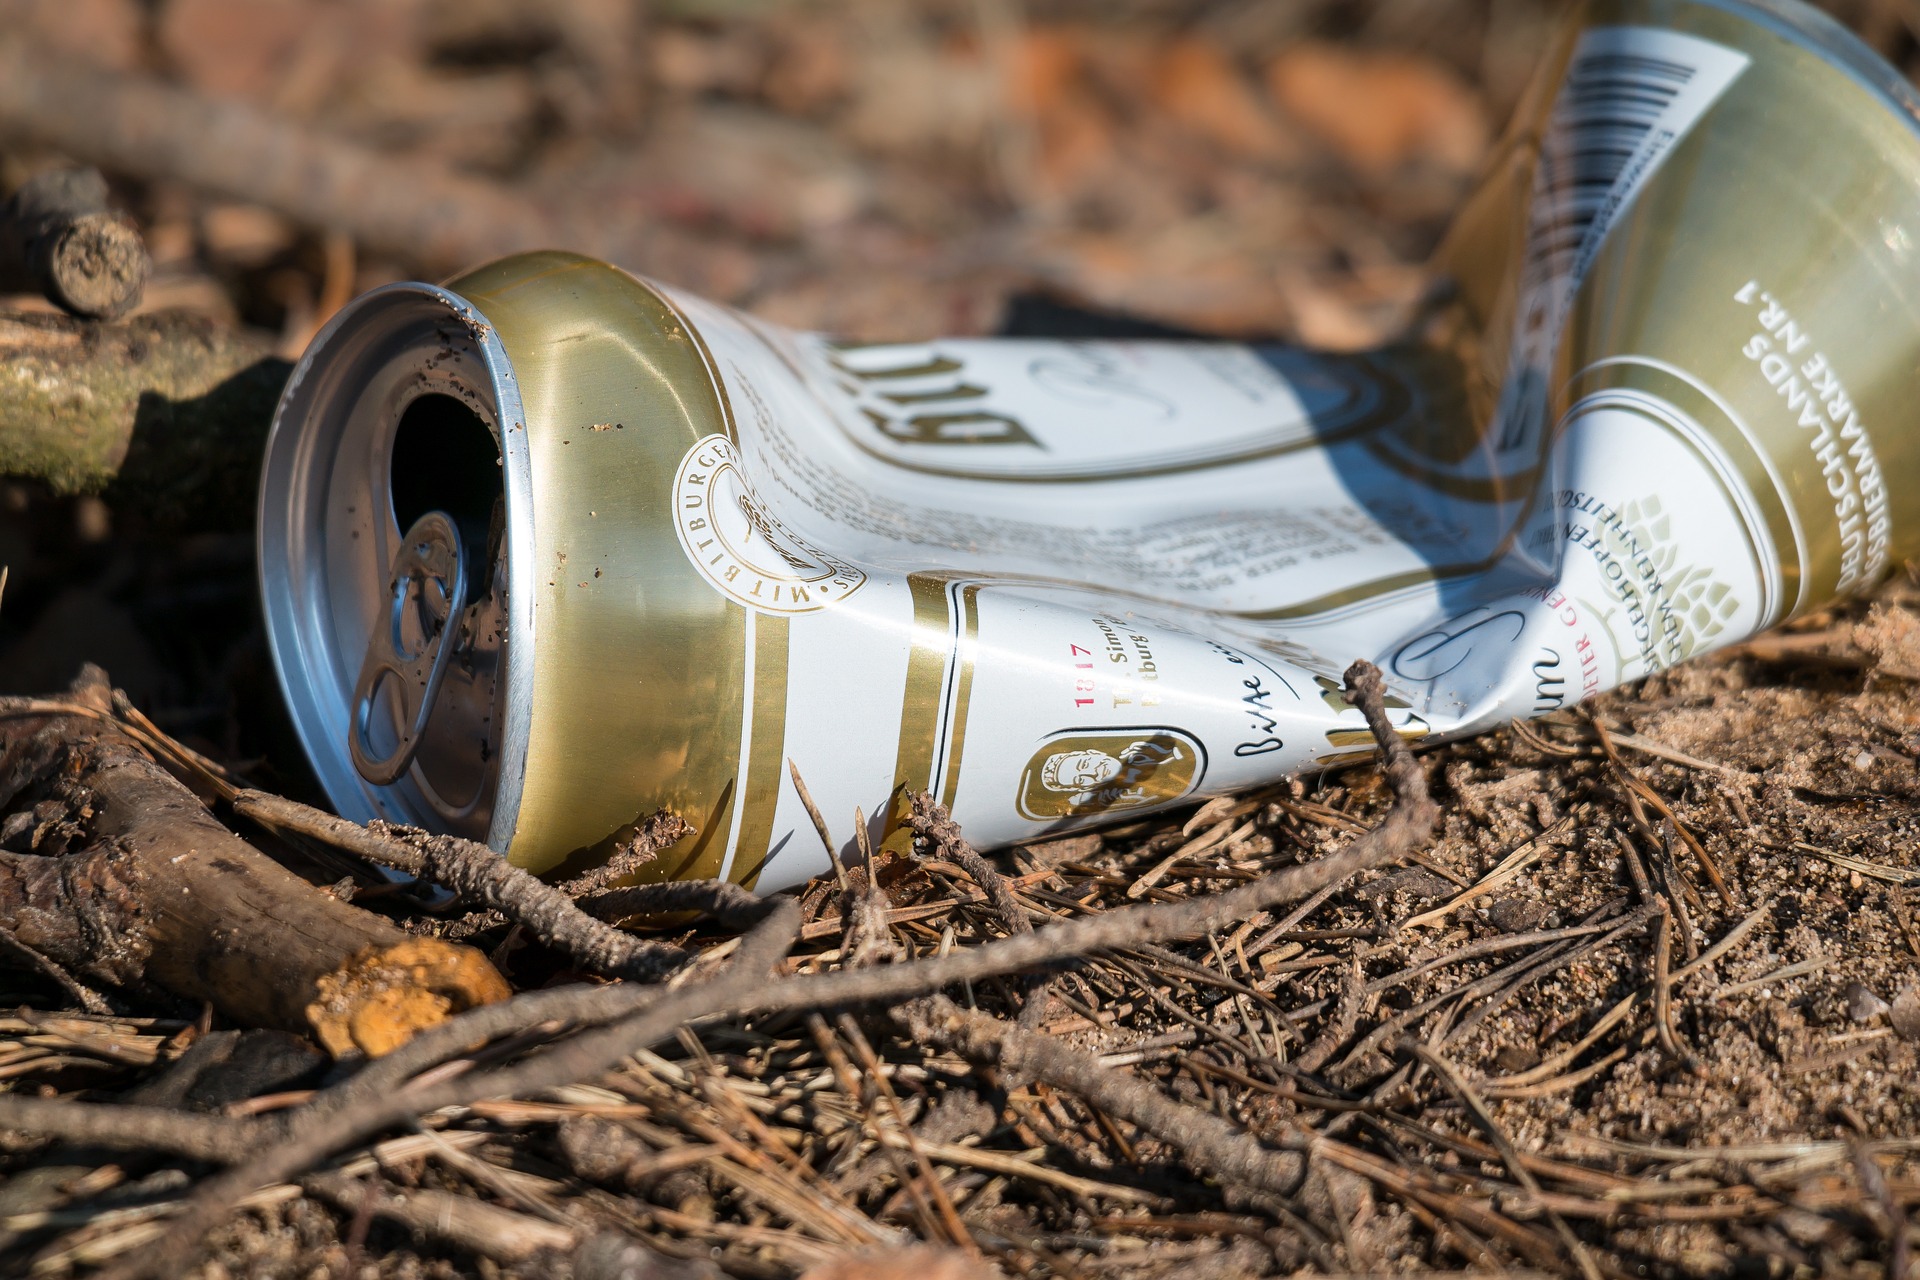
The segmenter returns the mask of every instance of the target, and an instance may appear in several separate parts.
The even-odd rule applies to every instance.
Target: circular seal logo
[[[721,593],[746,607],[770,613],[795,614],[821,610],[852,594],[867,580],[861,569],[831,556],[787,528],[759,502],[739,469],[737,452],[727,437],[716,434],[700,439],[683,458],[674,478],[673,496],[676,533],[690,564]]]

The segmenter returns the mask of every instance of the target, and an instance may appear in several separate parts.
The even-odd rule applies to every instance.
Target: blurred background
[[[1357,349],[1388,336],[1422,284],[1421,267],[1527,81],[1563,6],[1538,0],[523,0],[0,0],[0,172],[0,195],[55,164],[97,163],[144,233],[155,264],[141,309],[184,308],[251,331],[290,358],[344,300],[390,279],[441,276],[489,254],[550,245],[582,248],[784,323],[872,338],[994,332],[1030,316],[1107,312],[1196,331]],[[23,482],[0,481],[0,561],[11,573],[0,607],[0,685],[10,692],[61,688],[84,657],[97,660],[169,729],[236,759],[270,749],[272,733],[246,711],[278,704],[256,627],[251,530],[149,528],[97,498],[52,498]],[[1900,67],[1915,65],[1920,0],[1845,0],[1833,12]],[[37,297],[0,297],[0,313],[49,309]]]

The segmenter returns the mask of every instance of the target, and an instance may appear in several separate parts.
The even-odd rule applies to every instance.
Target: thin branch
[[[946,807],[936,802],[927,792],[912,793],[908,822],[916,836],[927,843],[936,855],[961,867],[982,888],[1008,934],[1032,933],[1032,924],[1007,878],[970,844]]]
[[[579,909],[600,920],[614,921],[637,916],[697,912],[710,917],[723,929],[744,930],[763,918],[770,907],[767,900],[729,881],[705,880],[701,881],[670,881],[609,889],[579,900]]]
[[[618,880],[658,861],[659,853],[690,833],[693,828],[675,813],[661,809],[635,825],[632,835],[616,840],[613,856],[603,865],[592,868],[557,886],[564,896],[577,901],[586,895],[606,888]]]
[[[726,970],[716,979],[657,994],[657,1003],[626,1020],[576,1037],[516,1065],[463,1077],[427,1078],[406,1089],[364,1097],[347,1112],[311,1107],[296,1120],[286,1140],[246,1163],[204,1183],[154,1247],[103,1274],[120,1279],[184,1272],[207,1231],[255,1188],[286,1181],[343,1147],[415,1115],[466,1102],[538,1092],[595,1076],[634,1053],[673,1035],[682,1026],[719,1008],[749,1004],[798,934],[798,905],[784,899],[742,944]]]
[[[103,994],[82,982],[62,966],[37,950],[16,938],[4,923],[0,921],[0,955],[9,956],[52,982],[77,1002],[87,1012],[99,1015],[110,1015],[115,1011]]]
[[[306,225],[342,231],[368,247],[451,270],[513,252],[563,245],[643,271],[673,264],[676,281],[699,293],[733,292],[719,270],[737,273],[743,259],[696,235],[646,219],[608,218],[590,202],[547,202],[419,157],[387,155],[244,103],[199,95],[153,76],[110,71],[35,48],[9,30],[0,30],[0,130],[128,176],[186,184],[269,208]]]
[[[797,794],[827,853],[842,892],[848,891],[849,884],[847,875],[824,818],[812,797],[801,775],[796,762],[788,759],[789,773]]]
[[[983,891],[1008,935],[1031,934],[1033,926],[1025,907],[1020,903],[1009,880],[969,843],[946,807],[937,803],[928,792],[911,793],[908,822],[916,837],[926,842],[935,854],[961,867]],[[1029,1030],[1037,1029],[1046,1014],[1050,979],[1043,975],[1028,981],[1022,994],[1023,1002],[1018,1018],[1019,1025]]]
[[[449,835],[434,835],[381,822],[364,827],[291,800],[258,791],[244,791],[233,797],[234,810],[270,827],[319,839],[382,866],[442,884],[468,904],[495,909],[548,945],[594,973],[652,982],[686,963],[689,955],[681,948],[624,933],[582,912],[563,892],[515,866],[488,846]]]
[[[1334,1006],[1333,1015],[1318,1035],[1293,1059],[1292,1066],[1300,1072],[1310,1075],[1320,1071],[1334,1052],[1354,1034],[1369,991],[1369,986],[1357,956],[1350,961]]]
[[[909,963],[794,977],[763,984],[731,1003],[715,991],[711,1007],[690,1015],[745,1016],[911,999],[967,982],[1006,975],[1111,948],[1197,936],[1218,920],[1238,918],[1311,895],[1358,872],[1394,859],[1429,833],[1438,815],[1417,772],[1415,793],[1401,795],[1381,825],[1317,862],[1287,868],[1227,893],[1177,902],[1133,906]],[[317,1097],[300,1115],[303,1120],[332,1122],[367,1099],[394,1094],[408,1078],[460,1053],[548,1021],[600,1026],[659,1005],[670,994],[655,986],[621,983],[605,986],[573,986],[523,993],[503,1003],[473,1009],[422,1033]],[[102,1104],[86,1108],[111,1115],[122,1109]],[[354,1140],[343,1128],[341,1146]]]
[[[366,1211],[399,1224],[418,1235],[435,1239],[497,1262],[521,1263],[542,1253],[570,1251],[579,1243],[580,1231],[450,1192],[424,1188],[405,1190],[386,1188],[376,1180],[331,1175],[305,1179],[301,1188],[347,1213]]]
[[[909,1032],[971,1059],[1078,1094],[1101,1111],[1135,1125],[1176,1148],[1196,1173],[1290,1197],[1298,1188],[1306,1169],[1305,1143],[1297,1150],[1277,1150],[1207,1111],[1175,1101],[1130,1074],[1105,1066],[1098,1056],[1065,1045],[1056,1038],[1023,1029],[980,1012],[965,1010],[944,997],[936,996],[902,1010]]]
[[[1644,823],[1644,816],[1638,812],[1638,801],[1645,801],[1673,826],[1674,830],[1693,853],[1726,908],[1731,909],[1736,903],[1717,864],[1706,849],[1679,820],[1665,800],[1620,759],[1605,724],[1588,710],[1586,717],[1596,732],[1597,739],[1610,765],[1628,793],[1629,807],[1636,811],[1635,816]]]
[[[1658,931],[1656,940],[1653,987],[1654,991],[1654,1023],[1661,1046],[1675,1060],[1686,1061],[1690,1056],[1681,1049],[1673,1023],[1672,1009],[1671,945],[1674,928],[1674,916],[1663,900],[1661,910],[1657,913]]]
[[[0,1130],[122,1150],[149,1150],[229,1165],[256,1153],[285,1127],[276,1120],[194,1114],[169,1108],[117,1104],[100,1105],[0,1092]]]
[[[959,952],[903,964],[790,978],[767,985],[736,1007],[714,1007],[715,1014],[738,1016],[910,999],[967,982],[1010,974],[1083,956],[1102,949],[1196,936],[1224,921],[1304,898],[1368,868],[1388,862],[1425,840],[1439,816],[1416,765],[1400,772],[1395,804],[1378,827],[1316,862],[1289,867],[1225,893],[1178,902],[1141,905],[1068,921]],[[356,1091],[383,1092],[454,1054],[551,1019],[592,1026],[626,1016],[660,999],[658,989],[618,983],[607,987],[572,987],[525,993],[504,1004],[471,1010],[440,1028],[430,1029],[315,1100],[313,1110],[331,1113],[357,1101]],[[1389,752],[1411,756],[1380,713],[1377,727]],[[1381,696],[1377,676],[1371,697]]]

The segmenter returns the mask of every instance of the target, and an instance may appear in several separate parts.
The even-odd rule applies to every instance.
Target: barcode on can
[[[1686,136],[1750,64],[1747,55],[1707,40],[1655,28],[1613,25],[1589,29],[1580,40],[1548,121],[1536,172],[1515,339],[1514,373],[1543,374],[1580,284],[1612,226],[1679,141]],[[1502,448],[1527,443],[1531,413],[1511,413],[1503,430]]]

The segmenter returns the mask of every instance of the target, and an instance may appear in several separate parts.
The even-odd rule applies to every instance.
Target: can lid
[[[532,592],[521,580],[531,544],[531,471],[519,393],[506,352],[482,314],[460,296],[432,285],[408,283],[378,288],[347,306],[317,337],[294,371],[274,420],[261,487],[259,551],[269,644],[297,732],[336,810],[353,820],[387,819],[484,840],[502,852],[515,826],[527,741]]]

